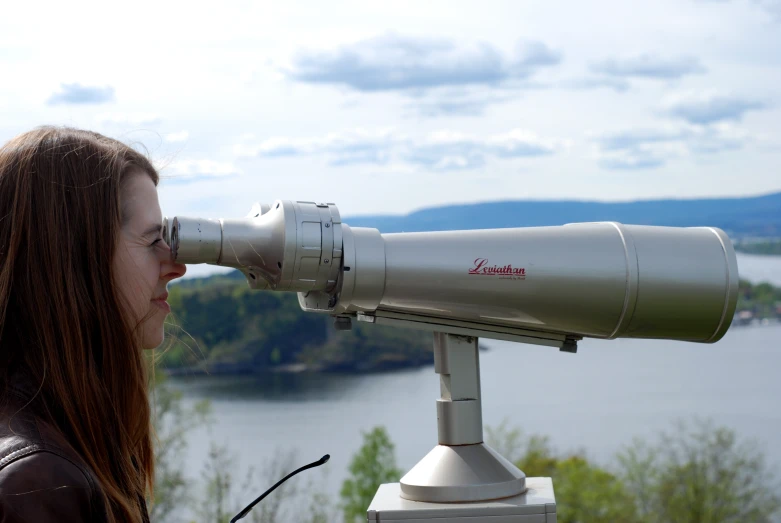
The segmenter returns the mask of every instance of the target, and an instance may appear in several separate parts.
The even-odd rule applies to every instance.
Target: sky
[[[159,190],[164,215],[243,217],[254,202],[270,203],[279,199],[335,202],[343,217],[370,214],[399,214],[442,204],[515,199],[578,199],[607,201],[763,194],[781,190],[781,0],[529,1],[358,1],[212,2],[141,0],[131,2],[8,2],[0,19],[0,143],[41,124],[67,125],[99,131],[147,150],[164,177]]]

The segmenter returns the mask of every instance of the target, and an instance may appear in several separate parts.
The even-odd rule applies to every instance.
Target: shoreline
[[[269,367],[248,367],[240,365],[226,364],[219,364],[206,368],[199,366],[184,367],[165,369],[159,369],[168,377],[213,376],[243,376],[267,374],[359,374],[380,373],[392,371],[417,368],[433,364],[433,356],[430,361],[426,360],[421,360],[413,362],[387,362],[383,364],[368,366],[311,364],[303,363],[288,364]]]
[[[295,363],[272,366],[248,366],[240,364],[216,364],[205,368],[201,366],[194,366],[158,369],[168,377],[215,376],[245,376],[265,374],[352,374],[352,375],[381,373],[425,367],[434,364],[433,351],[424,354],[431,356],[412,360],[387,359],[371,366],[355,365],[348,363],[337,364],[311,363]],[[480,342],[477,349],[481,352],[485,352],[490,349]]]

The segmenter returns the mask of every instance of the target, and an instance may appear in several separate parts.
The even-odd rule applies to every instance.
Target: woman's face
[[[170,309],[166,300],[168,294],[166,289],[168,282],[184,275],[187,269],[184,264],[172,262],[170,248],[162,238],[162,216],[156,188],[151,178],[142,172],[133,175],[124,183],[121,195],[125,222],[121,229],[119,244],[114,259],[114,272],[121,296],[130,310],[132,325],[138,325],[143,348],[148,349],[156,348],[162,343],[164,335],[164,321]]]

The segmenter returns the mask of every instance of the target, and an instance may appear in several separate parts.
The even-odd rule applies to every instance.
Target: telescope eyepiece
[[[163,218],[161,234],[164,241],[167,245],[171,246],[169,226],[169,221],[167,216]]]
[[[269,289],[283,291],[332,291],[336,285],[341,266],[343,242],[340,217],[334,205],[309,202],[276,201],[273,206],[256,204],[246,217],[238,219],[211,219],[177,216],[171,220],[170,233],[173,259],[179,263],[196,264],[204,263],[236,268],[244,272],[252,289]]]
[[[172,230],[170,231],[169,246],[170,244],[173,259],[175,260],[177,259],[177,255],[179,244],[179,236],[178,227],[172,227]],[[174,219],[175,224],[177,219]]]

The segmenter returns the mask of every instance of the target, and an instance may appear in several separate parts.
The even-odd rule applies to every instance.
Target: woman
[[[142,351],[162,344],[164,319],[168,312],[166,284],[185,273],[185,265],[173,262],[161,231],[162,217],[156,190],[159,175],[144,156],[118,141],[91,132],[46,127],[18,136],[0,149],[0,522],[148,522],[145,498],[153,494],[154,462],[148,391],[147,359]]]

